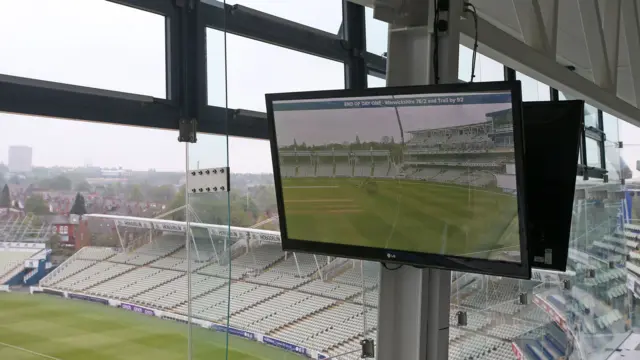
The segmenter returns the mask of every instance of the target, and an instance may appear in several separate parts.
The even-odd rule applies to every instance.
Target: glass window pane
[[[365,10],[366,32],[366,51],[379,55],[387,52],[388,46],[388,23],[378,20],[373,17],[373,9],[368,7]]]
[[[187,326],[176,322],[160,319],[161,314],[173,319],[174,306],[187,301],[185,271],[170,265],[181,263],[174,254],[183,251],[185,235],[172,231],[152,230],[145,218],[184,219],[184,211],[171,205],[184,201],[185,145],[176,141],[176,132],[163,130],[0,113],[0,179],[7,177],[10,200],[13,207],[9,210],[0,204],[0,240],[15,251],[0,251],[0,279],[10,277],[22,290],[9,293],[0,290],[0,322],[11,326],[0,326],[0,359],[79,358],[116,359],[124,356],[133,360],[158,358],[158,353],[167,358],[184,359],[187,346]],[[212,338],[203,350],[214,353],[224,348],[224,342]],[[201,328],[193,331],[195,336],[209,336],[211,331]],[[79,218],[68,213],[90,214]],[[42,247],[49,249],[50,253],[38,252]],[[31,285],[37,291],[32,295],[28,290]],[[116,222],[115,217],[128,220]],[[163,216],[170,209],[177,210]]]
[[[622,179],[628,179],[632,178],[633,174],[632,170],[622,157],[622,153],[618,142],[620,137],[619,134],[619,119],[603,111],[603,131],[605,132],[606,140],[604,143],[605,149],[605,153],[606,167],[610,180],[620,181]]]
[[[382,87],[386,87],[386,80],[375,76],[368,75],[367,77],[368,87],[371,88]]]
[[[225,3],[232,5],[238,4],[272,15],[308,26],[323,30],[333,34],[337,34],[342,22],[342,0],[325,0],[321,1],[307,0],[280,0],[276,1],[270,0],[230,0]]]
[[[578,179],[576,187],[585,191],[586,198],[574,200],[574,213],[568,267],[576,275],[571,278],[572,284],[570,291],[565,290],[555,294],[555,299],[548,299],[562,304],[564,316],[575,340],[575,350],[580,352],[585,358],[606,359],[610,354],[628,335],[629,305],[626,285],[627,277],[624,270],[626,258],[629,248],[625,231],[627,224],[623,217],[624,201],[614,196],[623,189],[617,181],[605,183],[598,179],[592,179],[585,181]]]
[[[628,145],[640,145],[640,127],[622,120],[618,121],[619,131],[619,140],[623,142],[624,146]]]
[[[609,181],[618,182],[624,178],[630,178],[632,175],[624,162],[621,157],[621,152],[616,143],[606,141],[604,142],[605,160],[605,168],[608,172]]]
[[[550,88],[545,84],[525,75],[521,73],[517,72],[516,75],[517,80],[521,80],[522,94],[522,101],[546,101],[550,100]]]
[[[586,127],[590,126],[598,128],[598,109],[586,103],[585,108],[585,125]]]
[[[454,272],[452,281],[449,354],[451,359],[470,359],[491,351],[491,358],[525,358],[572,358],[579,355],[589,359],[607,359],[618,345],[629,335],[631,320],[640,318],[636,312],[636,301],[627,291],[628,273],[624,268],[634,268],[635,263],[626,262],[626,257],[634,243],[636,236],[629,228],[635,215],[623,215],[633,200],[630,196],[620,198],[623,188],[611,169],[608,184],[596,178],[585,181],[579,176],[576,180],[577,195],[584,191],[586,197],[576,196],[574,203],[567,273],[535,273],[532,281],[523,281]],[[600,148],[596,141],[587,138],[588,165],[600,167]],[[619,163],[619,149],[606,147],[608,163]],[[467,326],[459,326],[456,315],[460,310],[467,313]],[[526,293],[531,300],[523,304],[520,298],[520,293]],[[637,281],[640,289],[640,276]],[[637,264],[640,270],[640,259]]]
[[[344,89],[344,67],[342,63],[329,60],[260,42],[239,36],[227,34],[227,49],[226,47],[228,86],[227,92],[229,108],[237,108],[262,112],[266,111],[264,95],[268,93],[313,90]],[[225,107],[225,82],[224,49],[223,32],[207,28],[208,96],[208,104],[217,106]]]
[[[559,91],[558,94],[558,99],[561,100],[566,100],[568,99],[563,92]]]
[[[504,66],[498,62],[488,57],[481,54],[477,54],[476,75],[476,81],[500,81],[504,80]]]
[[[202,192],[194,183],[199,180],[187,174],[186,214],[189,218],[189,230],[182,235],[187,237],[184,249],[172,255],[182,260],[182,269],[187,273],[192,292],[186,296],[189,301],[177,305],[175,309],[178,314],[190,317],[193,331],[200,331],[203,320],[225,326],[227,318],[231,284],[229,279],[228,257],[231,253],[231,241],[238,241],[238,237],[229,233],[229,225],[237,214],[232,214],[229,204],[234,192]],[[197,143],[188,144],[187,168],[189,172],[213,168],[227,167],[229,161],[227,156],[228,136],[200,134]],[[202,336],[194,336],[191,341],[194,352],[202,354],[210,348]],[[224,342],[216,354],[223,358],[226,350],[226,332],[223,336],[216,337]],[[229,177],[232,181],[236,171]],[[242,210],[239,215],[245,215]],[[194,193],[191,189],[196,189]]]
[[[500,81],[504,80],[504,66],[501,64],[490,58],[478,53],[476,57],[475,74],[474,82]],[[465,46],[461,45],[459,47],[459,61],[458,78],[465,82],[470,81],[471,77],[472,59],[473,51]]]
[[[459,49],[459,59],[458,76],[459,80],[466,82],[470,81],[471,75],[472,50],[460,44]],[[476,76],[478,76],[477,69],[477,64],[476,67]],[[476,59],[476,63],[478,62]]]
[[[586,127],[592,126],[598,128],[598,109],[588,104],[585,104],[585,117],[584,122]],[[571,100],[576,98],[571,96],[567,96],[563,93],[559,91],[559,100]]]
[[[365,336],[376,339],[379,272],[379,264],[324,256],[282,251],[278,236],[279,227],[272,168],[267,169],[261,164],[270,163],[269,141],[229,138],[231,166],[243,173],[232,177],[232,191],[230,195],[231,225],[245,228],[249,236],[245,239],[230,239],[231,259],[230,312],[229,325],[245,334],[253,334],[291,344],[294,351],[290,352],[273,347],[264,347],[256,343],[252,344],[238,337],[229,337],[229,351],[244,352],[248,349],[257,349],[270,359],[297,359],[296,353],[305,353],[312,358],[317,358],[318,353],[333,356],[359,349],[359,342]],[[275,236],[269,238],[258,235],[265,230],[272,231]],[[207,312],[224,311],[214,306],[208,306]],[[336,359],[349,359],[353,357],[340,356]],[[325,171],[320,164],[317,171]],[[206,302],[195,300],[203,306]],[[221,294],[229,294],[224,290],[220,290]]]
[[[586,138],[586,143],[587,165],[590,166],[602,168],[603,167],[601,163],[600,154],[600,143],[590,138]]]
[[[552,334],[560,337],[559,344],[566,343],[566,337],[561,337],[563,333],[553,321],[551,316],[533,301],[539,296],[545,296],[544,292],[549,286],[539,281],[529,281],[454,272],[452,280],[449,339],[449,359],[474,359],[484,353],[489,355],[488,359],[514,359],[514,352],[527,353],[528,345],[533,346],[542,353],[538,347],[549,346],[544,335]],[[459,325],[457,316],[458,312],[467,312],[467,325]],[[527,293],[530,300],[520,304],[521,293]],[[560,354],[564,353],[563,345],[558,345],[556,351]]]
[[[165,17],[102,0],[55,0],[45,1],[31,0],[17,1],[1,0],[0,13],[4,15],[0,24],[0,73],[10,75],[111,90],[148,95],[160,98],[166,98],[165,53]]]
[[[619,119],[603,111],[603,131],[605,132],[607,141],[616,142],[620,141],[619,128]]]
[[[619,140],[623,142],[623,148],[621,154],[623,160],[632,173],[632,179],[640,179],[640,128],[625,121],[619,121],[620,135],[620,139]]]

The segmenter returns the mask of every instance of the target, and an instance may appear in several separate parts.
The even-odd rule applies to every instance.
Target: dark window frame
[[[312,55],[344,63],[346,85],[352,88],[366,88],[366,77],[369,69],[379,74],[385,72],[386,58],[365,51],[364,7],[350,2],[344,3],[343,16],[343,33],[333,34],[239,5],[226,5],[216,0],[202,0],[195,3],[198,13],[185,15],[185,8],[189,2],[182,0],[108,0],[114,3],[165,16],[166,66],[166,99],[50,82],[32,79],[0,75],[0,111],[31,115],[55,117],[115,124],[178,130],[180,118],[198,118],[197,132],[262,139],[268,139],[264,114],[240,109],[227,109],[206,104],[206,51],[205,28],[211,28]],[[198,39],[192,44],[185,44],[185,31]],[[196,25],[182,26],[186,19],[192,19],[186,23]],[[85,104],[79,109],[77,104]]]

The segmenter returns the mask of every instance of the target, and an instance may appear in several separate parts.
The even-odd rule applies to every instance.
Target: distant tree
[[[18,176],[14,175],[10,177],[9,182],[11,184],[19,185],[20,183],[20,178]]]
[[[5,184],[0,195],[0,208],[10,208],[12,204],[10,194],[9,188],[7,184]]]
[[[75,198],[75,200],[70,211],[70,214],[79,215],[81,216],[88,213],[87,212],[85,201],[85,198],[78,192]]]
[[[162,203],[167,203],[172,200],[176,192],[172,185],[163,185],[161,186],[153,187],[149,189],[148,193],[151,201]]]
[[[235,226],[246,227],[253,225],[254,221],[250,213],[241,208],[231,208],[231,226]]]
[[[52,251],[53,252],[58,252],[61,248],[61,239],[60,235],[56,234],[55,234],[51,236],[47,242],[47,244]]]
[[[31,223],[33,228],[39,228],[43,225],[43,221],[39,217],[35,217],[32,221]]]
[[[72,181],[68,177],[61,175],[55,176],[57,177],[42,180],[39,184],[40,187],[47,189],[58,191],[68,191],[72,189]]]
[[[53,234],[47,242],[48,245],[51,250],[52,257],[57,256],[68,257],[72,255],[76,250],[72,247],[65,247],[62,243],[62,238],[57,234]]]
[[[180,208],[186,204],[185,191],[185,186],[182,186],[174,195],[174,196],[166,210],[167,212],[176,209]],[[177,211],[170,215],[172,220],[181,221],[185,221],[185,211]]]
[[[294,149],[297,147],[297,143],[295,138],[294,137],[293,145]]]
[[[356,145],[360,145],[361,143],[360,139],[358,135],[356,135],[356,137],[355,141]]]
[[[75,190],[78,192],[87,192],[91,191],[92,188],[90,184],[85,180],[76,185]]]
[[[261,185],[250,188],[251,200],[256,205],[259,212],[277,212],[277,204],[275,191],[275,187],[272,185]]]
[[[24,208],[26,212],[30,212],[36,215],[45,215],[50,214],[49,207],[47,203],[41,195],[36,194],[31,196],[25,201]]]
[[[395,140],[393,136],[391,136],[390,141],[391,144],[395,144]]]
[[[245,212],[253,218],[257,218],[259,216],[260,212],[256,203],[251,197],[247,196],[242,196],[244,197],[233,201],[232,206],[235,204],[239,205],[240,209]]]
[[[130,196],[130,200],[135,202],[139,202],[144,200],[144,197],[139,185],[134,185],[131,190]]]
[[[381,141],[382,144],[387,144],[391,143],[391,140],[389,136],[382,136]]]

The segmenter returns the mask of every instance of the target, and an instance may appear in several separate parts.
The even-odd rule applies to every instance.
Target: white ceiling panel
[[[640,0],[472,0],[484,24],[478,28],[485,30],[485,34],[479,32],[480,52],[539,80],[582,96],[589,102],[623,119],[640,125],[640,96],[636,96],[640,91]],[[556,54],[552,53],[552,47],[537,46],[540,39],[528,31],[539,28],[540,18],[544,24],[542,30],[546,37],[542,44],[550,44],[550,27],[555,1],[558,1],[558,18]],[[609,50],[605,60],[594,49],[611,49],[609,43],[615,43],[615,32],[608,31],[611,24],[604,23],[618,17],[610,5],[612,1],[620,1],[621,9],[620,21],[616,25],[620,26],[617,60],[614,51]],[[473,20],[468,19],[461,22],[463,36],[460,41],[467,45],[474,33],[474,27],[470,24]],[[611,79],[602,86],[615,82],[615,89],[605,89],[594,83],[592,61],[599,65],[596,69],[601,79]],[[351,0],[369,6],[374,6],[375,2],[396,2],[404,5],[408,2],[426,0]],[[576,66],[576,73],[592,83],[571,76],[561,68],[570,65]],[[586,38],[583,19],[590,21],[588,26],[593,26],[593,19],[603,24],[602,28],[592,27],[587,30],[590,38]],[[634,53],[629,54],[627,34],[633,34],[637,43],[631,42]],[[623,26],[625,17],[634,23],[628,27]],[[580,9],[592,10],[595,6],[596,13],[581,13]],[[607,76],[603,76],[603,64],[611,66],[606,71]],[[537,11],[521,11],[520,6]],[[592,47],[591,54],[587,46],[588,42]],[[617,77],[611,73],[617,68]],[[629,17],[630,10],[636,17]],[[529,13],[531,18],[524,17]]]

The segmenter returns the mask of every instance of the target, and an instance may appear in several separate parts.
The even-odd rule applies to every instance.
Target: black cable
[[[437,84],[439,83],[439,68],[438,57],[439,59],[438,51],[438,47],[439,39],[438,32],[439,12],[439,8],[438,4],[439,0],[434,0],[434,9],[433,32],[434,40],[433,49],[433,57],[432,59],[434,75],[434,83]]]
[[[472,57],[471,74],[470,82],[473,82],[475,77],[475,73],[476,61],[478,45],[478,17],[476,8],[473,4],[469,2],[464,2],[464,12],[471,13],[474,19],[474,29],[475,27],[474,41]]]
[[[391,268],[385,263],[383,262],[381,263],[384,268],[388,270],[393,271],[400,269],[403,265],[398,265],[397,267]]]

